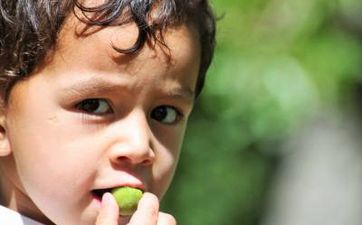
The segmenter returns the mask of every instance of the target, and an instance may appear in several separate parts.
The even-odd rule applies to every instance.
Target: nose
[[[117,164],[145,165],[149,165],[153,163],[155,156],[154,150],[152,144],[152,131],[149,125],[148,121],[147,116],[142,110],[138,110],[129,114],[124,118],[117,122],[112,132],[116,137],[111,147],[110,154],[110,159],[112,163]]]

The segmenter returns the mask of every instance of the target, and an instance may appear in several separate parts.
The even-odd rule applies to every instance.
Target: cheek
[[[154,164],[152,173],[153,177],[152,189],[156,195],[162,198],[169,186],[172,180],[178,162],[183,140],[185,130],[185,126],[181,126],[176,132],[159,132],[158,145],[156,148],[156,152],[157,156]]]
[[[153,128],[154,135],[156,138],[158,143],[160,147],[166,150],[162,151],[171,156],[172,157],[178,157],[183,141],[187,124],[187,121],[184,121],[174,127],[172,127],[173,125],[170,127],[164,125],[160,125],[156,123],[151,125]]]
[[[156,161],[153,167],[152,172],[152,176],[151,191],[155,194],[156,194],[161,200],[170,185],[177,165],[178,159],[178,154],[176,155],[166,155],[165,157],[156,159]]]
[[[9,125],[8,134],[11,141],[11,147],[16,162],[18,175],[27,193],[33,198],[35,202],[38,200],[49,205],[62,204],[62,198],[72,199],[75,198],[74,194],[80,190],[85,191],[91,181],[92,175],[92,169],[96,156],[92,155],[92,142],[85,140],[74,126],[72,122],[67,122],[62,115],[52,114],[45,110],[44,111],[32,109],[22,110],[23,114],[18,113],[17,115],[9,119]],[[55,199],[52,203],[46,202],[50,199]],[[88,152],[84,152],[85,148]]]
[[[92,146],[92,142],[85,140],[85,138],[74,139],[76,131],[71,131],[64,128],[70,124],[63,124],[63,126],[52,126],[44,122],[37,121],[38,123],[36,131],[29,123],[23,123],[25,126],[13,139],[12,147],[20,181],[27,194],[38,207],[51,218],[62,218],[67,219],[71,216],[76,217],[80,215],[84,202],[88,202],[87,196],[93,181],[96,162],[96,156],[93,154],[95,146]]]
[[[19,171],[24,179],[32,183],[38,183],[46,188],[47,184],[49,187],[57,183],[56,187],[60,185],[59,189],[66,185],[71,185],[75,188],[82,185],[91,175],[92,169],[92,165],[96,159],[95,151],[91,150],[94,148],[91,141],[87,141],[86,138],[78,137],[74,132],[67,129],[64,132],[64,127],[52,126],[43,123],[42,126],[35,129],[30,126],[26,129],[24,129],[17,135],[20,139],[15,139],[12,146],[15,158],[19,167]],[[53,188],[55,192],[59,188]],[[62,189],[63,192],[68,189]]]
[[[77,178],[81,178],[80,173],[82,172],[86,173],[87,170],[85,170],[87,163],[81,164],[79,163],[81,156],[76,154],[77,148],[75,145],[63,141],[64,139],[61,134],[55,135],[53,129],[49,127],[43,126],[42,128],[34,129],[28,128],[23,130],[17,134],[17,138],[13,138],[12,147],[18,170],[19,175],[24,183],[25,188],[40,190],[50,195],[59,196],[60,193],[66,195],[69,188],[65,188],[64,186],[70,185],[75,188],[80,184],[77,184]]]

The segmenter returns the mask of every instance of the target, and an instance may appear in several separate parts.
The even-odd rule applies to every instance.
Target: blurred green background
[[[219,18],[217,36],[218,44],[214,61],[209,72],[205,89],[191,117],[179,166],[175,179],[163,203],[164,210],[176,216],[179,225],[254,225],[259,224],[265,210],[265,205],[268,195],[268,189],[280,159],[279,147],[306,119],[318,112],[341,107],[347,107],[349,91],[355,82],[359,81],[362,76],[362,6],[361,0],[213,0],[212,5]]]

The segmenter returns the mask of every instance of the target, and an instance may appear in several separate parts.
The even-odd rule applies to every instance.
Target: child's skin
[[[177,163],[187,121],[193,106],[194,92],[199,69],[200,48],[197,33],[191,26],[183,25],[166,31],[165,40],[172,58],[167,57],[168,50],[157,45],[153,47],[146,44],[138,55],[124,55],[116,52],[112,47],[112,42],[116,47],[127,48],[133,44],[138,34],[135,25],[109,27],[93,32],[88,32],[88,36],[78,36],[85,25],[72,15],[66,22],[59,36],[57,47],[42,64],[38,66],[28,79],[19,82],[11,89],[9,102],[2,105],[0,135],[0,204],[10,208],[36,220],[47,224],[70,225],[112,225],[121,224],[144,225],[171,225],[176,224],[174,217],[158,211],[159,202],[169,186]],[[118,207],[113,197],[109,194],[104,194],[102,200],[91,192],[95,189],[105,189],[126,185],[134,186],[143,189],[145,193],[139,204],[138,209],[131,218],[118,217]]]

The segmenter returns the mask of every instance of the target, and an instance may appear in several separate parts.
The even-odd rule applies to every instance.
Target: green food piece
[[[136,211],[138,203],[141,198],[143,194],[143,193],[140,189],[124,186],[125,187],[120,187],[112,189],[112,194],[115,198],[119,207],[119,212],[121,216],[129,216],[131,215]]]

